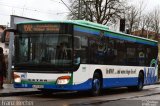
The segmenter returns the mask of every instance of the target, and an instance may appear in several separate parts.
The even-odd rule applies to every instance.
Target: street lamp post
[[[79,0],[78,3],[78,19],[81,19],[81,11],[80,13],[81,9],[81,1]]]
[[[89,10],[90,7],[91,9],[91,4],[95,2],[92,0],[87,0],[86,3],[86,19],[89,20],[88,14]]]

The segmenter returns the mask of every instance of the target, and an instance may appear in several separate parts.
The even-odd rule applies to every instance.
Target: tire
[[[102,86],[101,75],[98,73],[94,73],[92,83],[92,88],[91,92],[92,96],[96,96],[100,95],[102,90]]]
[[[139,75],[138,80],[138,82],[137,86],[128,87],[129,90],[134,91],[139,91],[143,90],[144,84],[144,76],[142,72],[140,72]]]
[[[144,76],[142,72],[140,72],[139,75],[138,80],[138,84],[136,88],[137,91],[139,91],[143,90],[144,82]]]

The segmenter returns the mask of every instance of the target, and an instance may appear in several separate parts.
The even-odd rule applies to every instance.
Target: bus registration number
[[[33,88],[44,88],[44,85],[32,85]]]

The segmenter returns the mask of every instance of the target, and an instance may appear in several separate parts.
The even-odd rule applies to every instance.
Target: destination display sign
[[[60,29],[60,25],[58,24],[26,24],[22,25],[19,25],[18,28],[20,32],[27,33],[43,33],[47,32],[54,33],[59,33]]]

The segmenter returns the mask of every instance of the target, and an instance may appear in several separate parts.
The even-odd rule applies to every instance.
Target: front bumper
[[[69,84],[63,85],[59,85],[53,84],[55,85],[49,84],[43,84],[41,87],[43,86],[43,89],[51,89],[55,90],[53,89],[58,90],[67,90],[71,91],[75,90],[79,91],[84,90],[88,90],[92,88],[92,80],[90,79],[85,82],[78,84],[71,84],[73,85]],[[14,83],[14,87],[17,88],[36,88],[34,87],[35,85],[36,84],[32,84],[22,83],[24,84],[20,83]]]

